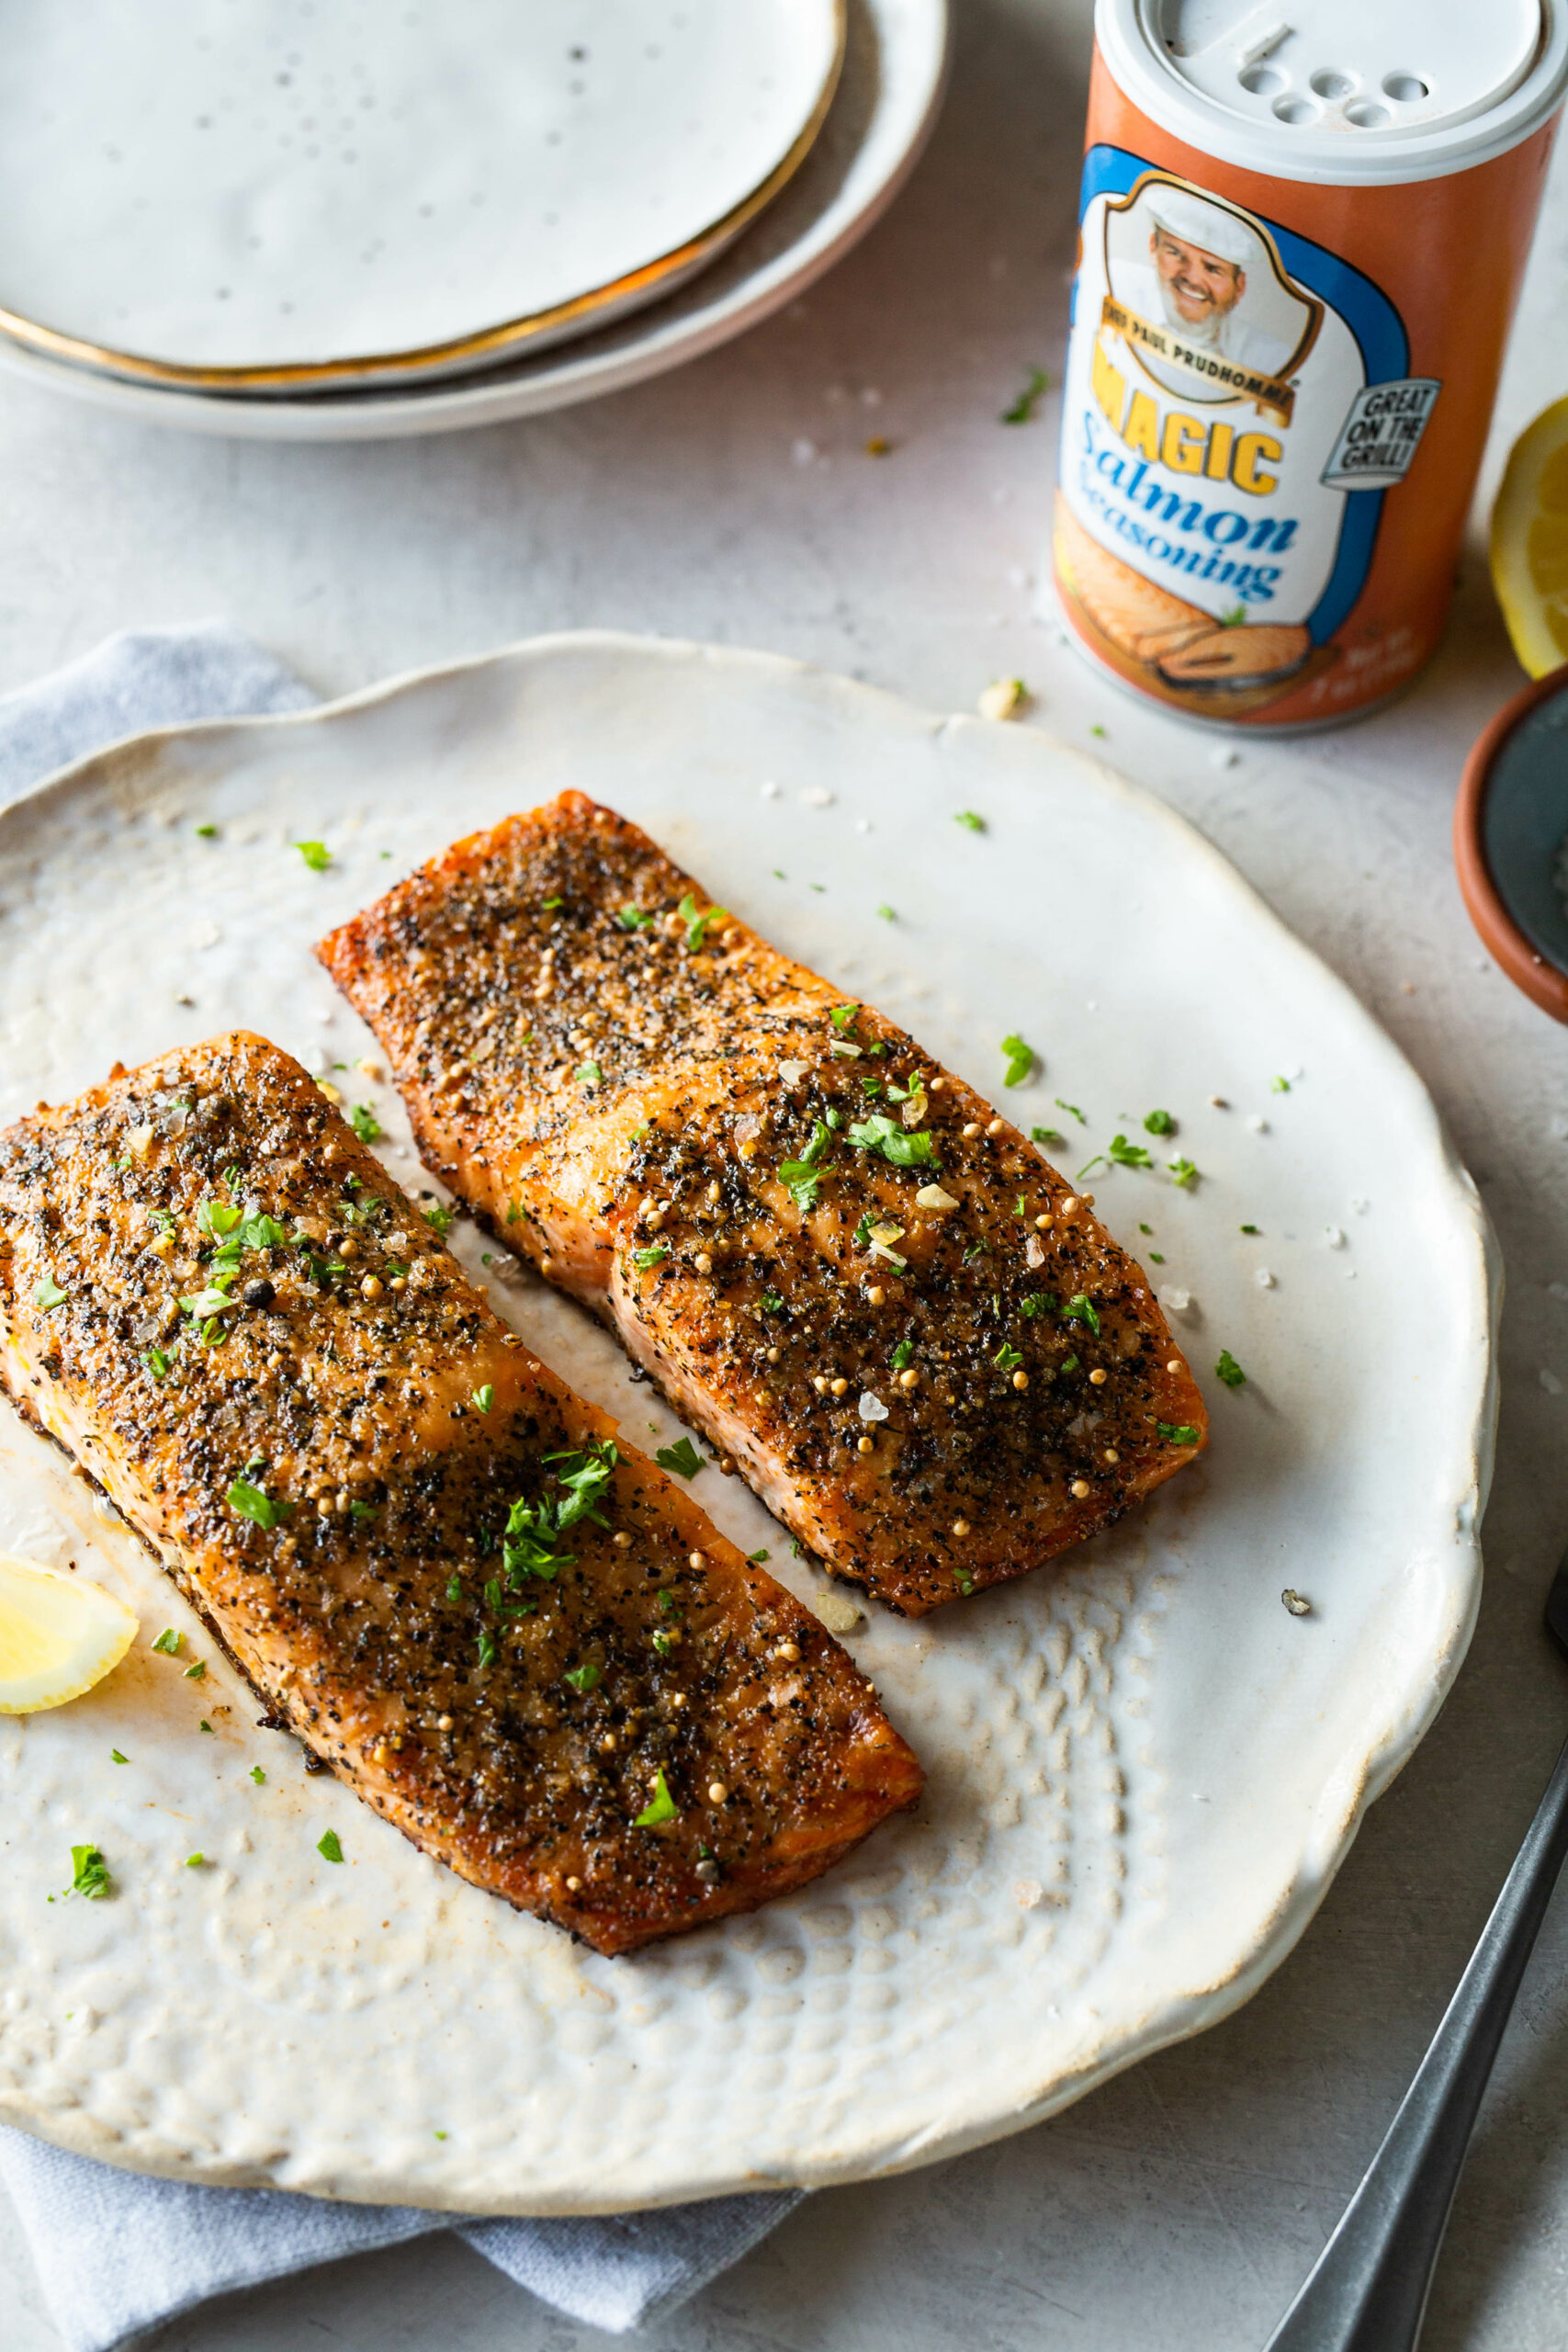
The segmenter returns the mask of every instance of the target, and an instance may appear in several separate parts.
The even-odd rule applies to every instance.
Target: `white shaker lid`
[[[1529,137],[1560,106],[1568,79],[1568,0],[1098,0],[1095,29],[1107,65],[1124,94],[1172,134],[1227,163],[1283,178],[1348,185],[1418,180],[1472,167]]]

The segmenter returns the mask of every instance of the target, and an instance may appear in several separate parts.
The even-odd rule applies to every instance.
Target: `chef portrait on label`
[[[1311,322],[1312,308],[1281,283],[1261,234],[1237,211],[1165,181],[1154,181],[1127,208],[1111,209],[1107,218],[1107,272],[1112,300],[1158,334],[1164,351],[1134,332],[1140,363],[1157,382],[1190,398],[1198,390],[1193,378],[1201,372],[1211,398],[1234,396],[1235,386],[1217,379],[1213,366],[1278,380],[1298,356]],[[1193,353],[1189,366],[1172,355],[1179,348]]]

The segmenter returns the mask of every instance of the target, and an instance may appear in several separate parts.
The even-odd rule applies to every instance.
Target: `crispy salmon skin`
[[[458,843],[326,939],[316,951],[387,1050],[426,1160],[502,1237],[613,1325],[628,1349],[797,1536],[836,1571],[911,1615],[1022,1573],[1114,1521],[1206,1442],[1205,1408],[1141,1272],[1021,1134],[891,1022],[840,994],[722,910],[637,828],[573,792]]]
[[[750,1907],[818,1876],[921,1788],[921,1770],[849,1657],[816,1620],[533,1356],[496,1317],[434,1232],[295,1061],[258,1036],[240,1032],[171,1055],[0,1133],[0,1363],[12,1399],[85,1464],[172,1574],[276,1716],[415,1844],[476,1883],[614,1953]]]

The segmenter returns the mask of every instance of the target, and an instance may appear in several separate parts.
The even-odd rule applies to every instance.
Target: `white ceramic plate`
[[[155,380],[285,390],[446,372],[552,341],[652,299],[712,257],[780,187],[821,126],[842,52],[844,0],[468,0],[390,7],[338,0],[301,12],[297,0],[251,0],[192,10],[187,0],[82,0],[63,13],[49,0],[4,0],[0,9],[0,316],[30,348]]]
[[[493,365],[470,379],[290,397],[236,393],[216,396],[152,382],[135,382],[24,346],[0,333],[0,368],[54,390],[152,421],[234,437],[310,440],[376,439],[480,426],[558,407],[615,390],[693,358],[765,317],[819,277],[879,218],[912,168],[938,109],[945,78],[948,34],[947,0],[850,0],[843,71],[821,130],[787,187],[720,258],[655,304],[561,346]]]
[[[924,2161],[1019,2128],[1245,1999],[1301,1934],[1374,1797],[1429,1724],[1463,1653],[1478,1594],[1477,1519],[1487,1478],[1494,1264],[1483,1212],[1418,1081],[1373,1023],[1193,831],[1111,771],[1026,729],[936,718],[857,684],[764,656],[588,635],[543,640],[302,716],[150,734],[78,768],[0,818],[0,1115],[72,1093],[108,1068],[241,1022],[335,1067],[374,1049],[309,955],[312,940],[449,837],[573,784],[631,813],[727,903],[994,1091],[1014,1027],[1045,1057],[1010,1111],[1070,1130],[1069,1170],[1162,1106],[1201,1182],[1122,1168],[1089,1179],[1118,1236],[1150,1256],[1213,1406],[1213,1451],[1143,1513],[1052,1571],[909,1624],[874,1608],[847,1641],[931,1770],[928,1799],[826,1879],[763,1913],[629,1960],[605,1962],[457,1882],[299,1758],[217,1659],[197,1683],[181,1668],[209,1646],[168,1585],[42,1444],[0,1419],[0,1545],[91,1570],[133,1600],[143,1632],[125,1666],[83,1702],[0,1728],[0,2114],[65,2145],[152,2172],[473,2211],[583,2212],[780,2182],[827,2183]],[[541,1352],[647,1444],[674,1429],[603,1332],[539,1285],[491,1274],[494,1296]],[[809,1600],[821,1587],[742,1487],[708,1469],[697,1491],[726,1529]],[[333,1080],[380,1113],[395,1172],[416,1178],[391,1090],[349,1068]],[[115,1900],[54,1902],[83,1839],[107,1855]],[[1235,1393],[1206,1377],[1224,1346],[1249,1374]],[[332,869],[310,873],[289,838],[326,841]],[[169,1623],[187,1636],[177,1659],[150,1647]],[[315,1853],[330,1826],[346,1866]]]

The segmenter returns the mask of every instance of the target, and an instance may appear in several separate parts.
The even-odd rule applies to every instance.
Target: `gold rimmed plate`
[[[110,0],[86,0],[67,24],[42,0],[0,0],[0,332],[34,355],[135,381],[195,391],[288,396],[465,374],[600,326],[669,292],[716,257],[776,196],[809,152],[829,107],[844,57],[845,0],[667,0],[629,10],[617,0],[414,0],[390,10],[355,0],[148,1],[130,17]]]

